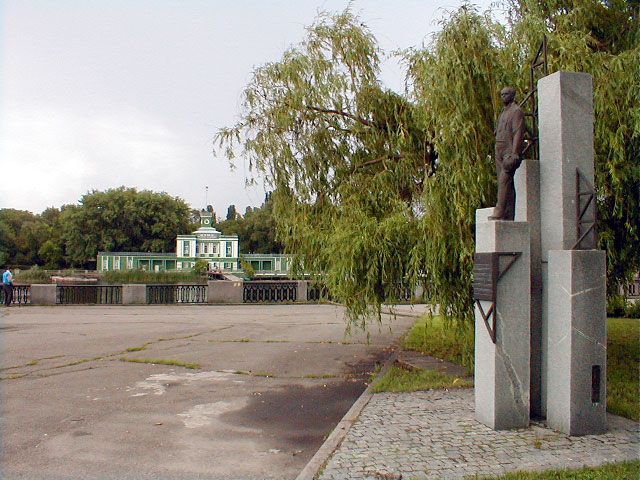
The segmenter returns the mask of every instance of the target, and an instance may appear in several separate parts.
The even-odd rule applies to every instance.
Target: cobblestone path
[[[397,394],[386,393],[374,395],[326,465],[319,478],[323,480],[366,479],[409,479],[460,478],[478,475],[496,475],[518,470],[539,470],[557,468],[575,468],[636,459],[640,459],[640,429],[638,423],[612,415],[608,416],[609,430],[606,434],[577,437],[572,437],[535,425],[527,429],[496,432],[474,420],[473,389],[448,391],[433,391]]]

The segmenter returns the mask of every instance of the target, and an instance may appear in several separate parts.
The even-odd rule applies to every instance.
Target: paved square
[[[343,309],[330,305],[241,305],[237,306],[43,307],[12,307],[0,313],[1,345],[0,393],[2,401],[2,479],[142,479],[295,478],[362,391],[377,361],[386,359],[388,348],[415,320],[409,316],[397,316],[390,331],[387,316],[382,327],[372,326],[370,341],[361,332],[345,339]],[[196,371],[177,365],[133,363],[132,359],[200,364]]]
[[[640,458],[640,439],[638,423],[609,414],[609,432],[603,435],[572,437],[539,427],[508,431],[494,431],[476,421],[474,415],[473,389],[428,391],[403,394],[382,393],[373,396],[328,462],[320,477],[321,480],[366,479],[447,479],[478,475],[497,475],[512,471],[591,466]]]

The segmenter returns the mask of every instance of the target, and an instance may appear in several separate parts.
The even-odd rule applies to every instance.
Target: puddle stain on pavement
[[[143,381],[137,382],[135,386],[126,388],[128,392],[132,392],[131,397],[144,396],[150,394],[163,395],[169,387],[180,385],[187,385],[194,382],[212,381],[213,382],[225,381],[234,376],[233,373],[210,371],[205,372],[193,373],[181,373],[155,374],[150,376]]]

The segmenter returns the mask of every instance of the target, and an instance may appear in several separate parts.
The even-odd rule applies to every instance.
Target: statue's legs
[[[515,203],[516,197],[514,181],[514,175],[505,171],[502,167],[498,167],[498,200],[493,217],[504,220],[509,220],[513,221],[515,216]]]
[[[515,171],[508,172],[504,167],[504,158],[508,151],[509,145],[503,142],[496,142],[496,169],[498,186],[497,201],[493,216],[489,218],[493,220],[509,220],[513,221],[515,216],[515,201],[516,197],[514,181],[514,177]]]

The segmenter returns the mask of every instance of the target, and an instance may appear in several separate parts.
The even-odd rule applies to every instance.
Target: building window
[[[103,256],[102,259],[102,270],[107,271],[108,271],[109,267],[108,257],[107,256]]]
[[[226,256],[228,257],[232,257],[233,255],[232,253],[233,249],[233,245],[231,242],[227,242],[226,245]]]
[[[114,270],[120,270],[120,258],[119,256],[115,256],[113,266]]]
[[[133,269],[133,257],[127,257],[127,269]]]
[[[211,253],[216,254],[218,253],[218,245],[216,244],[211,244],[212,250],[211,248]]]
[[[183,244],[183,256],[189,256],[189,243],[188,241],[184,241]]]

